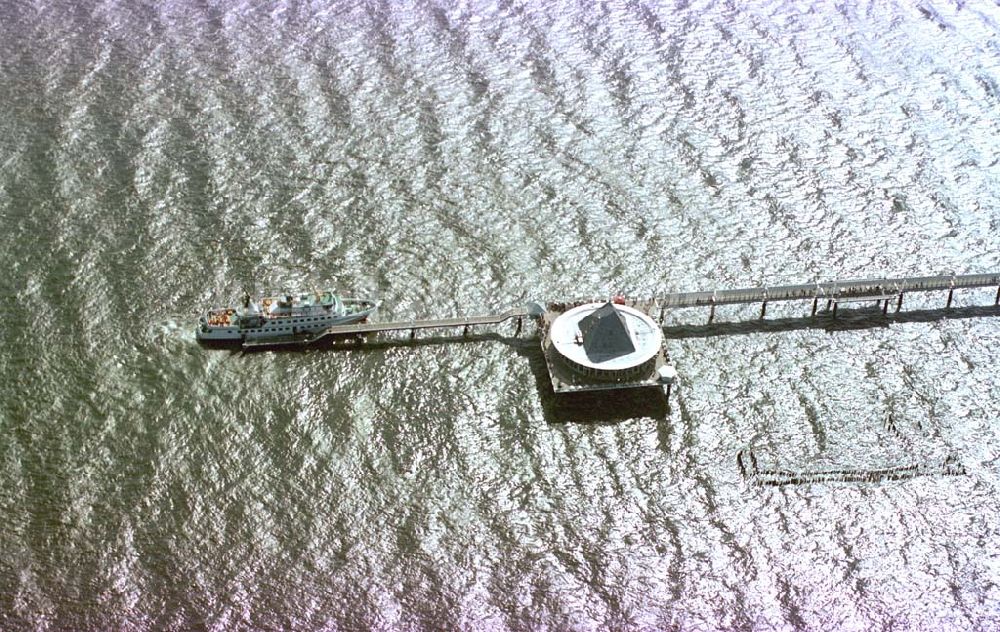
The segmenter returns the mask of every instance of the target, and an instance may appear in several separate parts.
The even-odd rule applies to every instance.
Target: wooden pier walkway
[[[835,317],[837,305],[841,303],[869,301],[884,301],[883,312],[887,311],[890,300],[895,300],[897,313],[902,306],[903,297],[906,293],[937,291],[948,291],[946,307],[951,307],[954,291],[958,289],[993,287],[998,287],[995,304],[1000,304],[1000,273],[989,274],[953,275],[853,280],[796,285],[792,285],[695,292],[672,293],[646,300],[633,300],[626,303],[653,315],[658,310],[661,323],[666,309],[696,307],[710,307],[709,322],[713,319],[716,306],[723,305],[761,303],[761,317],[765,317],[768,301],[812,300],[812,315],[816,314],[819,302],[827,301],[827,309],[832,311]]]

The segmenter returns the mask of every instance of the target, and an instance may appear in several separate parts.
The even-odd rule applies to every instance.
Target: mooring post
[[[815,317],[817,312],[818,302],[818,297],[817,295],[814,299],[812,306],[811,317]]]
[[[902,306],[904,293],[900,291],[897,302],[896,309],[895,308],[896,313],[900,312]]]

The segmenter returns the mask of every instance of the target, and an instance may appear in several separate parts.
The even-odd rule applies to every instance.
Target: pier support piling
[[[710,308],[710,312],[708,322],[710,324],[714,321],[715,313],[715,306],[713,303]]]
[[[833,302],[832,309],[832,317],[835,319],[837,316],[837,310],[838,304],[835,302]]]
[[[759,319],[761,319],[761,320],[765,318],[767,305],[767,301],[766,300],[762,302],[760,315]]]
[[[410,332],[410,337],[409,335],[410,340],[414,340],[416,335],[416,329],[411,329]]]
[[[949,291],[946,305],[946,309],[950,309],[952,304],[954,289],[955,288],[950,288]]]
[[[1000,287],[998,287],[998,288],[995,301],[995,306],[1000,306]]]
[[[518,317],[517,322],[515,333],[515,337],[519,335],[521,331],[523,322],[523,317]]]
[[[900,291],[898,298],[895,311],[898,313],[900,312],[903,303],[903,299],[904,293]]]
[[[815,317],[817,312],[818,302],[818,295],[816,298],[815,296],[812,305],[811,317]]]
[[[885,315],[887,314],[889,303],[889,299],[885,299],[882,308],[882,314]]]

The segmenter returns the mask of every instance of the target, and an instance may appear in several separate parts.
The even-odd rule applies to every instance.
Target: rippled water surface
[[[1000,379],[995,289],[960,292],[950,313],[939,296],[908,297],[903,318],[887,322],[860,310],[830,328],[806,319],[808,304],[773,305],[760,325],[757,306],[721,308],[713,328],[698,309],[666,314],[667,344],[681,376],[667,411],[634,395],[568,405],[551,394],[533,325],[515,337],[512,325],[456,343],[378,344],[368,349],[247,353],[199,348],[192,332],[198,311],[253,290],[329,285],[382,300],[379,320],[485,313],[545,300],[853,278],[1000,271],[1000,8],[991,2],[321,2],[9,0],[0,5],[0,284],[4,300],[0,363],[0,627],[6,630],[265,629],[994,630],[1000,628]],[[736,456],[748,448],[763,467],[801,474],[830,468],[851,472],[958,461],[965,475],[757,486],[743,477]]]

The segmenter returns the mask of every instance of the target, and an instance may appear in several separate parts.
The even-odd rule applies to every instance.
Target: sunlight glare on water
[[[374,344],[367,348],[251,353],[201,348],[193,338],[198,312],[250,292],[321,286],[381,299],[379,321],[487,313],[540,301],[872,277],[1000,271],[998,7],[990,3],[601,2],[80,2],[41,0],[0,6],[0,286],[6,299],[0,341],[0,627],[6,630],[265,629],[993,630],[1000,627],[997,322],[992,289],[960,292],[949,315],[937,296],[907,297],[907,314],[887,324],[856,314],[838,328],[805,326],[806,304],[771,306],[775,326],[725,324],[756,319],[758,306],[720,308],[714,329],[699,309],[666,313],[667,346],[681,376],[666,413],[635,395],[575,408],[552,395],[533,325],[516,337],[510,325],[449,344]],[[955,460],[966,472],[870,481],[836,480],[753,486],[736,458],[750,452],[767,472],[866,471]]]

